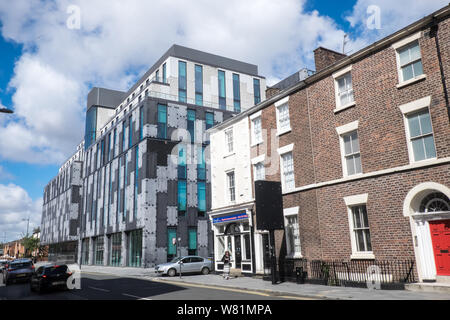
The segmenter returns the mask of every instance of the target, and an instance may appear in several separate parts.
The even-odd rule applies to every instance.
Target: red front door
[[[437,272],[437,276],[450,276],[450,220],[444,220],[440,221],[431,221],[429,222],[434,253]]]

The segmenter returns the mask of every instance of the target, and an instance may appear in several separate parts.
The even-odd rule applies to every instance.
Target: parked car
[[[36,272],[32,275],[30,283],[30,290],[40,292],[50,289],[67,289],[67,280],[72,274],[68,266],[64,264],[65,265],[47,265],[39,267]]]
[[[164,275],[168,275],[172,277],[180,273],[180,265],[182,274],[189,273],[201,273],[205,275],[209,274],[209,273],[212,268],[212,260],[198,256],[186,256],[184,257],[177,257],[168,263],[160,264],[155,267],[155,271],[159,274]]]
[[[7,285],[12,282],[23,281],[30,281],[31,277],[35,270],[33,262],[29,259],[16,259],[8,264],[4,272],[3,279],[4,284]]]

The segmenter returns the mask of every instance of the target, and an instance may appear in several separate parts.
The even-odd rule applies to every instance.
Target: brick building
[[[254,178],[282,182],[285,223],[285,231],[276,232],[277,256],[313,260],[373,261],[378,260],[415,260],[414,274],[421,280],[440,281],[450,274],[450,123],[448,89],[450,85],[450,6],[446,7],[367,47],[348,57],[324,48],[315,49],[316,73],[285,88],[270,89],[267,100],[214,129],[219,132],[245,117],[248,121],[250,148],[249,172]],[[261,250],[254,255],[265,255]]]

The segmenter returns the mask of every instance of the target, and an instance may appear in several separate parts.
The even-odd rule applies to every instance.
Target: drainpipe
[[[431,23],[430,32],[430,37],[434,37],[436,46],[437,53],[439,64],[441,76],[441,80],[443,88],[447,111],[448,117],[450,123],[450,107],[448,90],[446,84],[446,79],[443,66],[440,48],[438,36],[438,28],[439,30],[438,20],[434,16]]]

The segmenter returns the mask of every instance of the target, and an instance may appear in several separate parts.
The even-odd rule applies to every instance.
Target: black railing
[[[372,287],[384,289],[403,289],[405,284],[416,282],[414,271],[414,260],[393,260],[389,261],[373,260],[354,260],[350,261],[334,260],[325,261],[321,260],[314,260],[285,258],[278,261],[277,270],[277,279],[282,282],[286,281],[291,282],[318,284],[334,286],[357,287]],[[270,261],[264,261],[266,279],[270,279]]]

